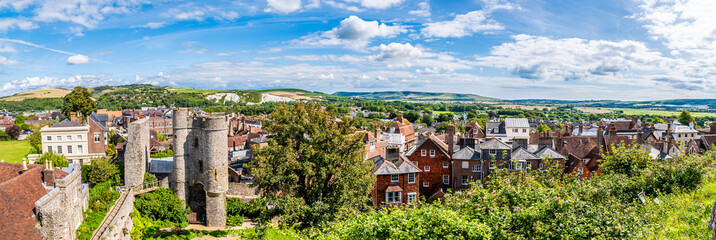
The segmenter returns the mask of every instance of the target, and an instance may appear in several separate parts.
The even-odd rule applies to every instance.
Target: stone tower
[[[194,116],[190,116],[186,109],[174,109],[173,114],[174,146],[174,167],[171,177],[171,188],[177,192],[178,197],[188,203],[192,211],[199,213],[199,216],[206,215],[206,224],[210,227],[224,227],[226,223],[226,192],[228,188],[228,117],[224,114],[218,114]]]
[[[148,121],[147,119],[141,119],[129,124],[128,129],[128,138],[124,156],[125,182],[125,186],[130,187],[141,186],[144,180],[144,175],[149,159],[150,150],[149,146],[150,140],[150,133]]]

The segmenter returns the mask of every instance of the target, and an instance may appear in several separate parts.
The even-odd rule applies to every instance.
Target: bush
[[[183,200],[177,198],[174,192],[165,188],[160,188],[155,191],[139,195],[135,201],[135,206],[142,215],[154,220],[165,220],[173,223],[182,224],[187,222],[187,215],[190,211],[186,206]]]
[[[111,163],[109,159],[102,157],[96,157],[91,159],[90,165],[86,165],[82,166],[82,173],[83,181],[90,184],[96,184],[102,182],[109,181],[113,181],[118,184],[120,179],[119,173],[119,169],[117,165]]]
[[[69,166],[69,163],[64,155],[60,154],[56,154],[53,152],[47,152],[43,154],[42,154],[36,162],[35,160],[35,164],[44,164],[48,161],[52,162],[53,166],[58,167],[60,168]]]
[[[245,217],[250,218],[255,218],[259,216],[264,209],[266,209],[266,202],[262,199],[255,199],[248,202],[245,202],[240,199],[236,198],[227,198],[227,215],[236,215]]]
[[[93,232],[97,229],[111,207],[115,203],[119,196],[119,193],[113,190],[111,182],[103,182],[97,184],[90,189],[89,198],[89,208],[83,213],[84,219],[77,231],[77,239],[90,239]]]
[[[144,183],[153,182],[159,181],[158,180],[154,174],[147,172],[145,172],[144,177]]]
[[[172,157],[173,155],[173,151],[170,149],[166,149],[164,150],[150,155],[151,158],[163,158]]]

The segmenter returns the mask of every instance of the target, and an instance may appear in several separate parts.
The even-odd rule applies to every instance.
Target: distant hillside
[[[417,101],[490,101],[497,100],[499,99],[472,94],[442,93],[425,92],[405,91],[385,91],[383,92],[336,92],[334,95],[371,100],[394,100]]]
[[[60,98],[73,91],[70,89],[52,88],[50,89],[41,89],[28,91],[17,93],[13,95],[0,98],[0,100],[7,101],[20,101],[31,98],[37,98],[41,99],[52,98]]]
[[[537,104],[556,105],[566,105],[592,107],[630,108],[643,109],[651,109],[674,110],[684,109],[710,111],[716,110],[716,99],[681,99],[661,100],[639,101],[598,100],[562,100],[540,99],[523,99],[521,100],[513,100],[512,102]]]

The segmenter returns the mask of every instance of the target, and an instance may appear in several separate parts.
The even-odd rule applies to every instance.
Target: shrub
[[[154,174],[147,172],[145,172],[144,177],[144,183],[153,182],[159,181],[158,180]]]
[[[90,184],[96,184],[101,182],[110,181],[110,180],[118,183],[120,178],[118,166],[110,162],[110,160],[106,158],[102,157],[93,157],[91,161],[90,165],[86,165],[82,166],[82,176],[84,181]]]
[[[69,166],[69,163],[64,155],[60,154],[54,154],[56,153],[50,151],[45,153],[41,155],[37,161],[35,161],[35,164],[44,164],[48,161],[52,162],[53,166],[58,167],[60,168]]]
[[[163,158],[172,157],[173,155],[173,151],[170,149],[166,149],[164,150],[150,155],[150,157],[155,158]]]
[[[176,197],[175,193],[168,189],[160,188],[155,191],[139,195],[135,201],[135,206],[142,215],[154,220],[165,220],[174,223],[182,224],[187,222],[187,215],[190,210],[186,208],[184,201]]]

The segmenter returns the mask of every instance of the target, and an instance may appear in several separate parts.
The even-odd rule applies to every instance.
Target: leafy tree
[[[179,199],[173,191],[165,188],[160,188],[152,192],[142,194],[137,197],[134,203],[135,207],[142,215],[154,220],[163,220],[175,223],[183,224],[187,222],[187,214],[191,211],[185,207],[186,205],[183,200]]]
[[[20,127],[19,129],[18,125],[11,125],[11,126],[6,128],[5,130],[5,134],[6,133],[14,139],[17,139],[19,136],[21,132]]]
[[[274,113],[269,115],[265,127],[267,131],[273,133],[267,146],[255,150],[256,160],[252,162],[251,169],[255,179],[253,185],[263,191],[262,197],[270,204],[277,206],[282,224],[292,225],[299,223],[303,226],[325,226],[326,222],[353,216],[362,209],[370,209],[368,197],[374,180],[371,174],[372,164],[364,159],[364,146],[359,135],[349,135],[354,131],[335,122],[335,116],[320,109],[319,105],[312,103],[305,104],[300,102],[293,105],[280,104]]]
[[[623,174],[629,176],[629,177],[638,175],[653,163],[653,159],[648,154],[646,148],[640,148],[640,146],[636,144],[627,147],[623,141],[617,146],[613,145],[609,146],[610,150],[602,154],[603,158],[601,165],[604,173],[611,174]]]
[[[163,141],[167,140],[167,139],[166,135],[159,133],[157,134],[157,138],[159,141]]]
[[[33,153],[41,153],[42,151],[42,147],[41,132],[38,130],[29,135],[27,139],[30,144],[32,148]]]
[[[12,137],[6,133],[4,131],[0,130],[0,141],[7,141],[12,139]]]
[[[49,161],[51,161],[53,165],[53,166],[58,167],[60,168],[69,166],[69,163],[65,156],[61,154],[55,154],[55,153],[51,151],[45,153],[41,155],[37,161],[35,161],[35,164],[44,164]]]
[[[443,113],[438,116],[438,121],[441,122],[448,122],[454,120],[454,114],[452,113]]]
[[[426,124],[428,126],[434,121],[431,114],[430,113],[426,113],[422,115],[421,122]]]
[[[82,168],[83,180],[88,183],[95,184],[112,180],[119,183],[119,170],[117,165],[113,164],[109,159],[102,157],[96,157],[91,159],[90,165],[83,165]]]
[[[163,158],[172,157],[173,155],[173,151],[170,149],[166,149],[164,150],[150,155],[150,157],[155,158]]]
[[[25,116],[20,114],[15,117],[15,125],[17,125],[22,129],[23,129],[27,128],[27,124],[26,126],[25,121],[28,118]]]
[[[665,123],[663,119],[664,118],[657,117],[653,117],[655,118],[652,118],[650,122],[652,123],[650,124],[661,124]]]
[[[412,123],[416,122],[419,118],[420,120],[420,116],[417,112],[411,111],[406,113],[405,113],[404,117],[409,121]]]
[[[145,172],[144,175],[144,183],[146,183],[157,182],[158,180],[155,175],[149,172]]]
[[[536,131],[539,133],[546,133],[551,131],[553,130],[546,125],[544,124],[539,124],[537,127]]]
[[[689,125],[694,119],[690,112],[685,110],[684,109],[678,117],[678,122],[684,125]]]
[[[92,96],[88,89],[80,86],[76,86],[72,92],[64,96],[64,104],[62,108],[62,113],[66,116],[70,116],[71,113],[74,112],[81,114],[83,122],[86,118],[86,117],[91,115],[96,109],[95,101],[91,98]]]

